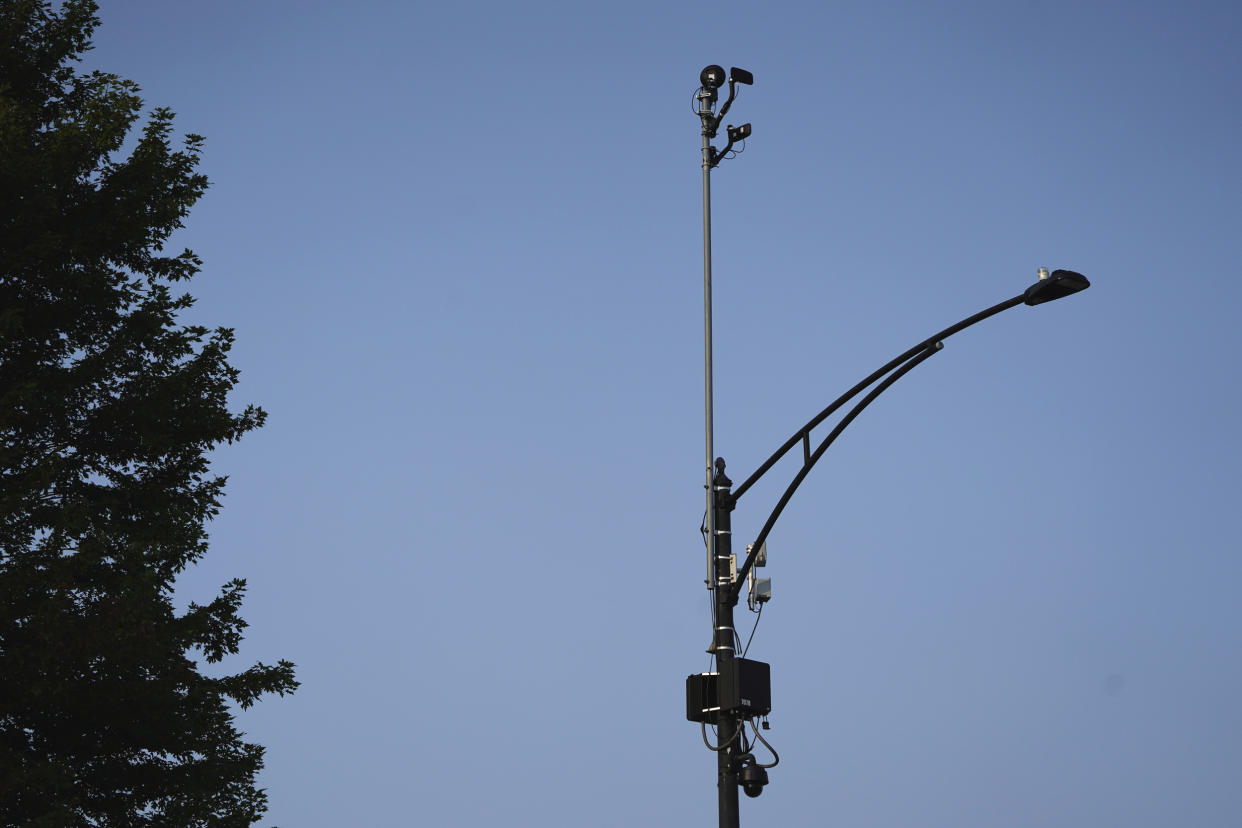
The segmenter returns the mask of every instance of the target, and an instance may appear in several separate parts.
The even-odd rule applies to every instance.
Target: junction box
[[[744,718],[766,715],[771,711],[770,666],[766,662],[736,658],[723,663],[721,672],[693,674],[687,677],[686,684],[687,720],[712,724],[718,723],[721,713],[730,714]]]

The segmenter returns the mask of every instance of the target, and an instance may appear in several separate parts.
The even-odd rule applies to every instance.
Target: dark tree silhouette
[[[221,677],[201,673],[195,661],[217,662],[238,650],[245,623],[238,614],[246,583],[234,579],[212,602],[178,615],[172,603],[174,578],[206,552],[205,524],[219,509],[224,478],[210,474],[207,452],[263,424],[264,412],[253,405],[233,414],[226,399],[239,373],[226,362],[233,332],[177,323],[193,299],[172,289],[198,272],[201,262],[190,250],[166,256],[164,246],[208,184],[196,168],[203,139],[191,134],[174,146],[172,112],[155,109],[124,158],[121,147],[142,114],[137,85],[111,74],[75,69],[98,23],[92,1],[0,0],[0,824],[31,826],[250,826],[266,810],[265,793],[254,785],[264,748],[245,742],[234,724],[231,703],[246,708],[264,694],[294,691],[293,665],[284,661]]]

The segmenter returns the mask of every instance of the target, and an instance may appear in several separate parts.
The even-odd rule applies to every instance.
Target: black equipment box
[[[722,662],[720,673],[706,673],[689,675],[686,682],[687,720],[716,724],[722,712],[748,717],[766,715],[771,711],[770,666],[764,662],[739,658]]]

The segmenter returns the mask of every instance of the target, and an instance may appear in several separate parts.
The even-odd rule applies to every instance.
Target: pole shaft
[[[712,652],[715,657],[717,673],[734,658],[735,636],[733,614],[730,518],[733,502],[729,489],[731,482],[724,473],[724,461],[714,459],[713,399],[712,291],[710,175],[714,151],[709,143],[715,132],[714,91],[699,89],[699,113],[702,124],[702,172],[704,240],[705,475],[707,543],[707,587],[713,591],[713,621]],[[734,713],[721,714],[718,724],[718,739],[725,747],[717,752],[718,766],[718,804],[720,828],[739,828],[738,772],[741,749],[740,721]]]
[[[712,488],[713,500],[712,509],[716,530],[715,541],[714,626],[713,645],[718,676],[724,676],[729,670],[729,665],[737,656],[735,649],[736,636],[734,626],[732,589],[731,514],[733,503],[729,489],[731,482],[724,472],[725,464],[722,458],[715,463],[716,470]],[[718,807],[720,828],[739,828],[739,757],[742,752],[742,737],[738,730],[743,724],[735,713],[721,713],[718,725],[718,743],[727,746],[717,752],[718,766]]]

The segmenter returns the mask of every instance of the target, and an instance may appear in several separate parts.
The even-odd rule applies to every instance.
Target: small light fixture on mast
[[[724,148],[720,150],[712,149],[712,155],[711,166],[715,166],[730,153],[737,142],[744,141],[751,133],[751,124],[747,123],[737,127],[730,125],[727,126],[727,131],[728,141]]]
[[[724,68],[718,65],[709,65],[702,70],[700,77],[701,85],[706,88],[718,89],[724,85],[727,77]]]

